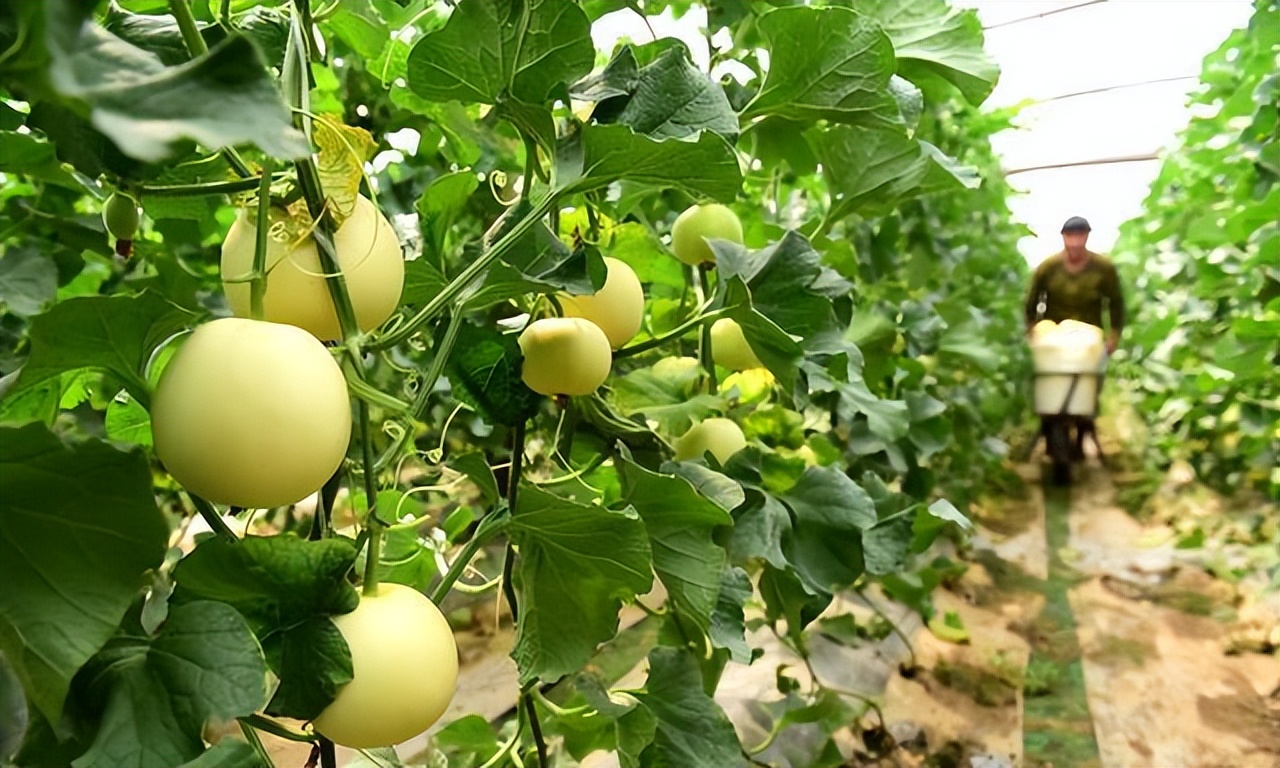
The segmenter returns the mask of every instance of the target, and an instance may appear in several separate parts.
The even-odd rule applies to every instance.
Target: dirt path
[[[1089,708],[1092,712],[1101,764],[1107,768],[1175,767],[1198,768],[1270,768],[1280,765],[1280,711],[1276,694],[1280,681],[1280,667],[1274,657],[1258,654],[1225,655],[1233,589],[1199,570],[1180,565],[1172,543],[1154,547],[1144,543],[1152,539],[1140,524],[1114,504],[1114,488],[1105,472],[1094,469],[1083,472],[1071,495],[1069,548],[1063,553],[1087,579],[1070,589],[1069,598],[1076,620]]]

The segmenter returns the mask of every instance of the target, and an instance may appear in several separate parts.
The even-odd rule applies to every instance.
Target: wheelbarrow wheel
[[[1072,479],[1071,472],[1073,445],[1069,421],[1064,418],[1052,418],[1046,423],[1045,428],[1046,449],[1052,464],[1052,480],[1055,485],[1062,486],[1069,485]]]

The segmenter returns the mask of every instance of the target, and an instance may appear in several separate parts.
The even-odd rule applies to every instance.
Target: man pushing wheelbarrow
[[[1035,407],[1041,418],[1041,433],[1053,465],[1053,480],[1060,485],[1070,483],[1072,462],[1082,459],[1085,435],[1089,435],[1102,456],[1095,425],[1098,399],[1107,357],[1116,350],[1125,320],[1125,306],[1117,270],[1109,259],[1086,248],[1091,227],[1085,218],[1073,216],[1062,227],[1064,249],[1041,263],[1033,275],[1025,306],[1026,329],[1036,366]],[[1103,331],[1104,306],[1109,319],[1107,330]]]

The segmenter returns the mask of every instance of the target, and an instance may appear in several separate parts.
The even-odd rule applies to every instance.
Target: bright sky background
[[[1032,98],[1039,103],[1023,110],[1018,121],[1020,129],[996,136],[992,143],[1008,171],[1029,167],[1153,153],[1168,147],[1189,118],[1185,97],[1196,85],[1204,56],[1216,49],[1232,30],[1246,25],[1253,9],[1250,0],[1112,0],[1012,24],[1007,22],[1078,4],[1082,0],[952,0],[956,6],[976,9],[985,26],[987,49],[1002,66],[1001,80],[986,104],[998,108]],[[1136,215],[1159,168],[1159,160],[1039,171],[1011,175],[1008,180],[1023,194],[1010,202],[1014,213],[1038,235],[1024,239],[1019,247],[1033,264],[1061,248],[1060,225],[1069,215],[1084,215],[1093,225],[1090,248],[1105,252],[1113,246],[1119,225]],[[1188,79],[1060,99],[1054,98],[1089,90],[1177,77]]]
[[[1008,172],[1030,167],[1154,153],[1167,147],[1187,121],[1186,94],[1195,87],[1204,56],[1218,47],[1231,31],[1247,24],[1253,6],[1249,0],[1110,0],[1023,21],[1015,21],[1080,4],[1084,0],[951,0],[955,6],[976,9],[986,28],[987,49],[1002,67],[1002,78],[987,104],[995,108],[1034,99],[1037,103],[1021,112],[1018,129],[995,136],[992,143]],[[1093,225],[1090,248],[1106,253],[1114,244],[1120,224],[1138,214],[1159,166],[1158,160],[1016,173],[1008,178],[1021,195],[1010,201],[1016,216],[1037,234],[1020,242],[1020,250],[1033,265],[1060,248],[1059,226],[1070,215],[1084,215]],[[687,43],[697,64],[705,68],[709,58],[701,27],[705,25],[705,12],[697,7],[677,22],[667,13],[649,20],[658,35],[679,37]],[[601,18],[592,29],[597,47],[607,52],[622,34],[640,43],[651,40],[649,32],[632,12],[623,11]],[[1185,79],[1066,98],[1068,94],[1168,78]]]

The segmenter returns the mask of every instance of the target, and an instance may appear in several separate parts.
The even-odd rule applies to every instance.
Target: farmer
[[[1107,354],[1115,352],[1125,321],[1125,305],[1116,268],[1108,258],[1087,249],[1086,245],[1091,227],[1084,217],[1073,216],[1064,223],[1061,232],[1065,249],[1042,262],[1035,271],[1025,303],[1025,319],[1028,332],[1039,319],[1061,322],[1070,318],[1103,328],[1103,311],[1105,302],[1109,321],[1106,337]]]

